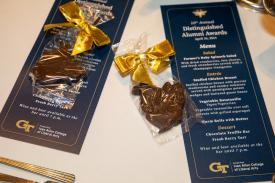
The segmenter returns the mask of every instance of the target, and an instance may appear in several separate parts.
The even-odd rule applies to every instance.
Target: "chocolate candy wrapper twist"
[[[105,5],[83,1],[72,1],[60,6],[59,9],[69,22],[57,24],[51,24],[44,26],[45,30],[50,30],[46,33],[51,37],[44,47],[41,55],[29,74],[33,87],[33,95],[36,97],[51,103],[54,106],[65,109],[71,109],[73,106],[84,82],[88,76],[89,71],[89,67],[82,63],[82,57],[87,55],[86,51],[93,48],[95,46],[103,46],[108,44],[109,40],[108,36],[95,26],[109,21],[113,19],[112,8]],[[100,37],[95,37],[93,31],[96,31]],[[92,41],[85,42],[88,38]],[[82,39],[83,34],[86,39]]]

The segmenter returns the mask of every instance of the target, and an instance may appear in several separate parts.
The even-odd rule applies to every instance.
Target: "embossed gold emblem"
[[[195,16],[196,16],[200,18],[204,17],[206,15],[207,11],[206,10],[198,9],[192,12]]]
[[[20,120],[16,122],[16,127],[20,129],[25,129],[23,130],[27,133],[29,133],[31,129],[35,128],[35,126],[30,124],[30,122],[25,120]]]
[[[228,173],[227,170],[229,167],[228,165],[223,165],[219,162],[214,162],[209,165],[209,169],[211,172],[220,173],[220,172],[224,174],[224,173]]]

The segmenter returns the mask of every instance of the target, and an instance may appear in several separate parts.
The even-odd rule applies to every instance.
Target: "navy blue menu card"
[[[95,48],[87,53],[87,58],[84,57],[83,63],[87,64],[90,61],[88,77],[80,91],[72,108],[70,109],[64,109],[42,99],[33,96],[32,85],[29,76],[31,69],[40,57],[44,47],[52,38],[42,30],[41,31],[26,61],[0,115],[0,135],[6,137],[51,148],[69,152],[79,154],[98,102],[106,79],[113,61],[114,54],[111,48],[112,44],[120,41],[121,37],[134,1],[135,0],[90,0],[90,2],[97,3],[103,8],[110,8],[115,18],[105,23],[97,26],[102,30],[110,37],[111,43],[107,46],[100,48]],[[70,1],[68,0],[56,0],[44,24],[59,23],[67,22],[59,10],[59,6]]]
[[[243,182],[271,180],[272,175],[275,171],[274,154],[274,134],[259,85],[245,38],[235,1],[227,2],[163,6],[161,7],[165,31],[167,37],[173,45],[176,51],[176,55],[171,66],[173,75],[186,85],[191,97],[196,104],[203,117],[201,124],[194,125],[188,133],[184,134],[184,139],[191,179],[195,183],[204,183],[213,182],[217,183],[226,182]]]

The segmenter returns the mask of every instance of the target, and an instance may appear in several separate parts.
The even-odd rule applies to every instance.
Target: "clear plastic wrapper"
[[[99,25],[107,22],[115,18],[112,12],[112,6],[108,6],[103,4],[93,2],[77,0],[76,2],[81,8],[85,16],[87,22],[88,22],[92,25]]]
[[[94,27],[90,28],[86,26],[95,26],[109,21],[113,19],[112,8],[111,6],[102,5],[98,3],[93,3],[85,1],[72,1],[63,5],[59,8],[65,17],[71,17],[66,20],[71,20],[71,22],[58,24],[52,24],[46,25],[45,29],[48,30],[52,37],[44,47],[41,55],[29,74],[32,81],[33,89],[33,95],[39,98],[51,103],[51,105],[66,109],[71,109],[74,104],[82,86],[88,74],[89,69],[89,65],[82,63],[82,57],[86,55],[85,51],[90,49],[88,48],[93,48],[93,43],[100,47],[108,43],[108,37],[101,30]],[[80,25],[76,23],[81,20],[86,21]],[[104,37],[94,37],[94,35],[102,36]],[[90,31],[95,31],[90,36]],[[101,40],[105,42],[100,43]],[[80,52],[77,50],[84,50]]]
[[[130,84],[130,92],[134,102],[139,110],[143,118],[150,130],[153,136],[157,142],[162,143],[169,141],[179,136],[180,134],[189,132],[190,128],[195,124],[201,122],[201,116],[195,104],[190,97],[185,86],[172,76],[169,68],[165,72],[158,74],[153,73],[148,67],[146,60],[141,60],[147,69],[153,84],[144,83],[135,81]],[[115,45],[113,47],[117,57],[131,53],[143,55],[143,54],[147,48],[147,34],[142,34],[138,40],[128,40]],[[165,59],[165,61],[169,61]]]
[[[201,115],[198,110],[195,104],[190,97],[186,89],[183,84],[176,80],[170,79],[161,86],[151,86],[144,84],[132,85],[131,92],[133,99],[143,118],[151,132],[156,141],[160,143],[164,143],[169,141],[177,137],[182,133],[187,133],[191,128],[194,125],[201,122]]]
[[[46,44],[40,57],[32,69],[29,75],[32,79],[33,91],[34,96],[50,102],[54,105],[56,105],[61,108],[71,109],[75,101],[84,80],[87,76],[88,72],[79,60],[76,59],[76,56],[71,56],[71,51],[73,47],[73,41],[77,32],[78,32],[76,28],[70,28],[70,29],[61,31],[56,35]]]

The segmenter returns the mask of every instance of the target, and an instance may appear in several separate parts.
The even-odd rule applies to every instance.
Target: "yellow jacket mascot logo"
[[[209,165],[209,170],[212,172],[218,173],[220,172],[224,174],[225,173],[227,173],[227,169],[230,167],[227,165],[223,165],[219,162],[214,162]]]
[[[16,127],[20,129],[25,129],[23,130],[27,133],[29,133],[31,129],[35,128],[35,126],[30,124],[31,123],[25,120],[20,120],[16,122]]]

